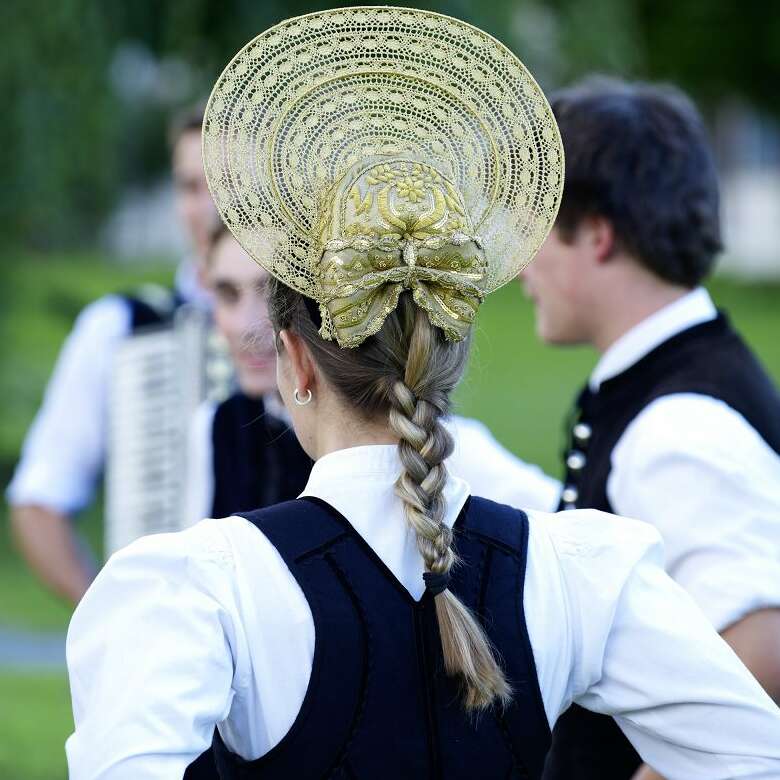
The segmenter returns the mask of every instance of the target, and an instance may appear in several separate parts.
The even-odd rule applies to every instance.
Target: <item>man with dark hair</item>
[[[203,106],[187,110],[173,123],[170,135],[172,167],[177,212],[191,245],[191,255],[179,264],[174,289],[155,288],[152,295],[108,295],[88,305],[79,316],[60,353],[42,405],[25,440],[21,458],[6,494],[11,508],[11,526],[17,545],[34,573],[53,592],[74,604],[80,600],[95,573],[94,564],[82,549],[72,526],[72,516],[90,503],[105,460],[108,435],[108,399],[113,360],[122,341],[142,327],[168,322],[181,302],[210,306],[209,299],[199,280],[200,268],[217,215],[206,183],[201,156],[200,142]]]
[[[780,398],[769,377],[701,285],[721,248],[717,175],[701,119],[691,102],[675,88],[592,78],[551,98],[566,153],[566,187],[557,223],[535,261],[521,276],[535,304],[539,337],[553,344],[591,343],[601,357],[575,404],[565,456],[566,477],[559,508],[594,508],[644,520],[658,527],[665,540],[668,572],[683,585],[773,698],[780,701]],[[640,760],[612,719],[573,706],[557,723],[545,780],[644,780],[658,776]]]

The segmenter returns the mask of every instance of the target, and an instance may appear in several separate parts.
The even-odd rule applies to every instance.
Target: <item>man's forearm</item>
[[[631,780],[666,780],[647,765],[642,765],[632,777]]]
[[[723,631],[722,636],[769,695],[776,703],[780,704],[780,608],[768,608],[754,611]]]
[[[85,565],[79,552],[78,544],[69,517],[60,513],[37,505],[25,505],[12,508],[11,519],[12,531],[17,547],[34,573],[51,591],[74,604],[80,600],[91,582],[94,573]]]

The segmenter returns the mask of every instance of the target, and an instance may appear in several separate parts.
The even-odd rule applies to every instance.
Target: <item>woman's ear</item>
[[[287,329],[279,331],[278,338],[289,361],[295,383],[295,387],[301,395],[305,396],[307,390],[315,391],[316,379],[315,364],[308,347],[302,338],[292,331]]]

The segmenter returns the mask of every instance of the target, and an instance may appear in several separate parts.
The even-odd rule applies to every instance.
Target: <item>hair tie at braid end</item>
[[[426,572],[422,575],[426,586],[426,591],[430,593],[434,597],[448,589],[450,582],[450,576],[449,572],[438,573],[430,572]]]

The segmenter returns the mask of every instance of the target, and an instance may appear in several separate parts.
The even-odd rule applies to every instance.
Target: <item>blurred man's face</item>
[[[276,356],[273,331],[268,315],[266,291],[269,274],[254,262],[231,235],[223,235],[212,250],[207,268],[207,279],[214,298],[214,315],[216,326],[227,342],[235,367],[240,388],[247,396],[256,398],[276,390]]]
[[[210,235],[219,218],[207,185],[202,161],[200,132],[192,130],[183,133],[174,146],[172,163],[177,212],[195,252],[199,258],[204,258],[209,248]]]
[[[583,291],[588,288],[586,276],[593,267],[586,255],[588,251],[587,245],[576,234],[570,243],[563,241],[557,228],[553,228],[533,261],[520,275],[524,289],[535,305],[537,334],[544,342],[558,344],[573,344],[587,341],[589,334],[587,306],[584,301]]]

